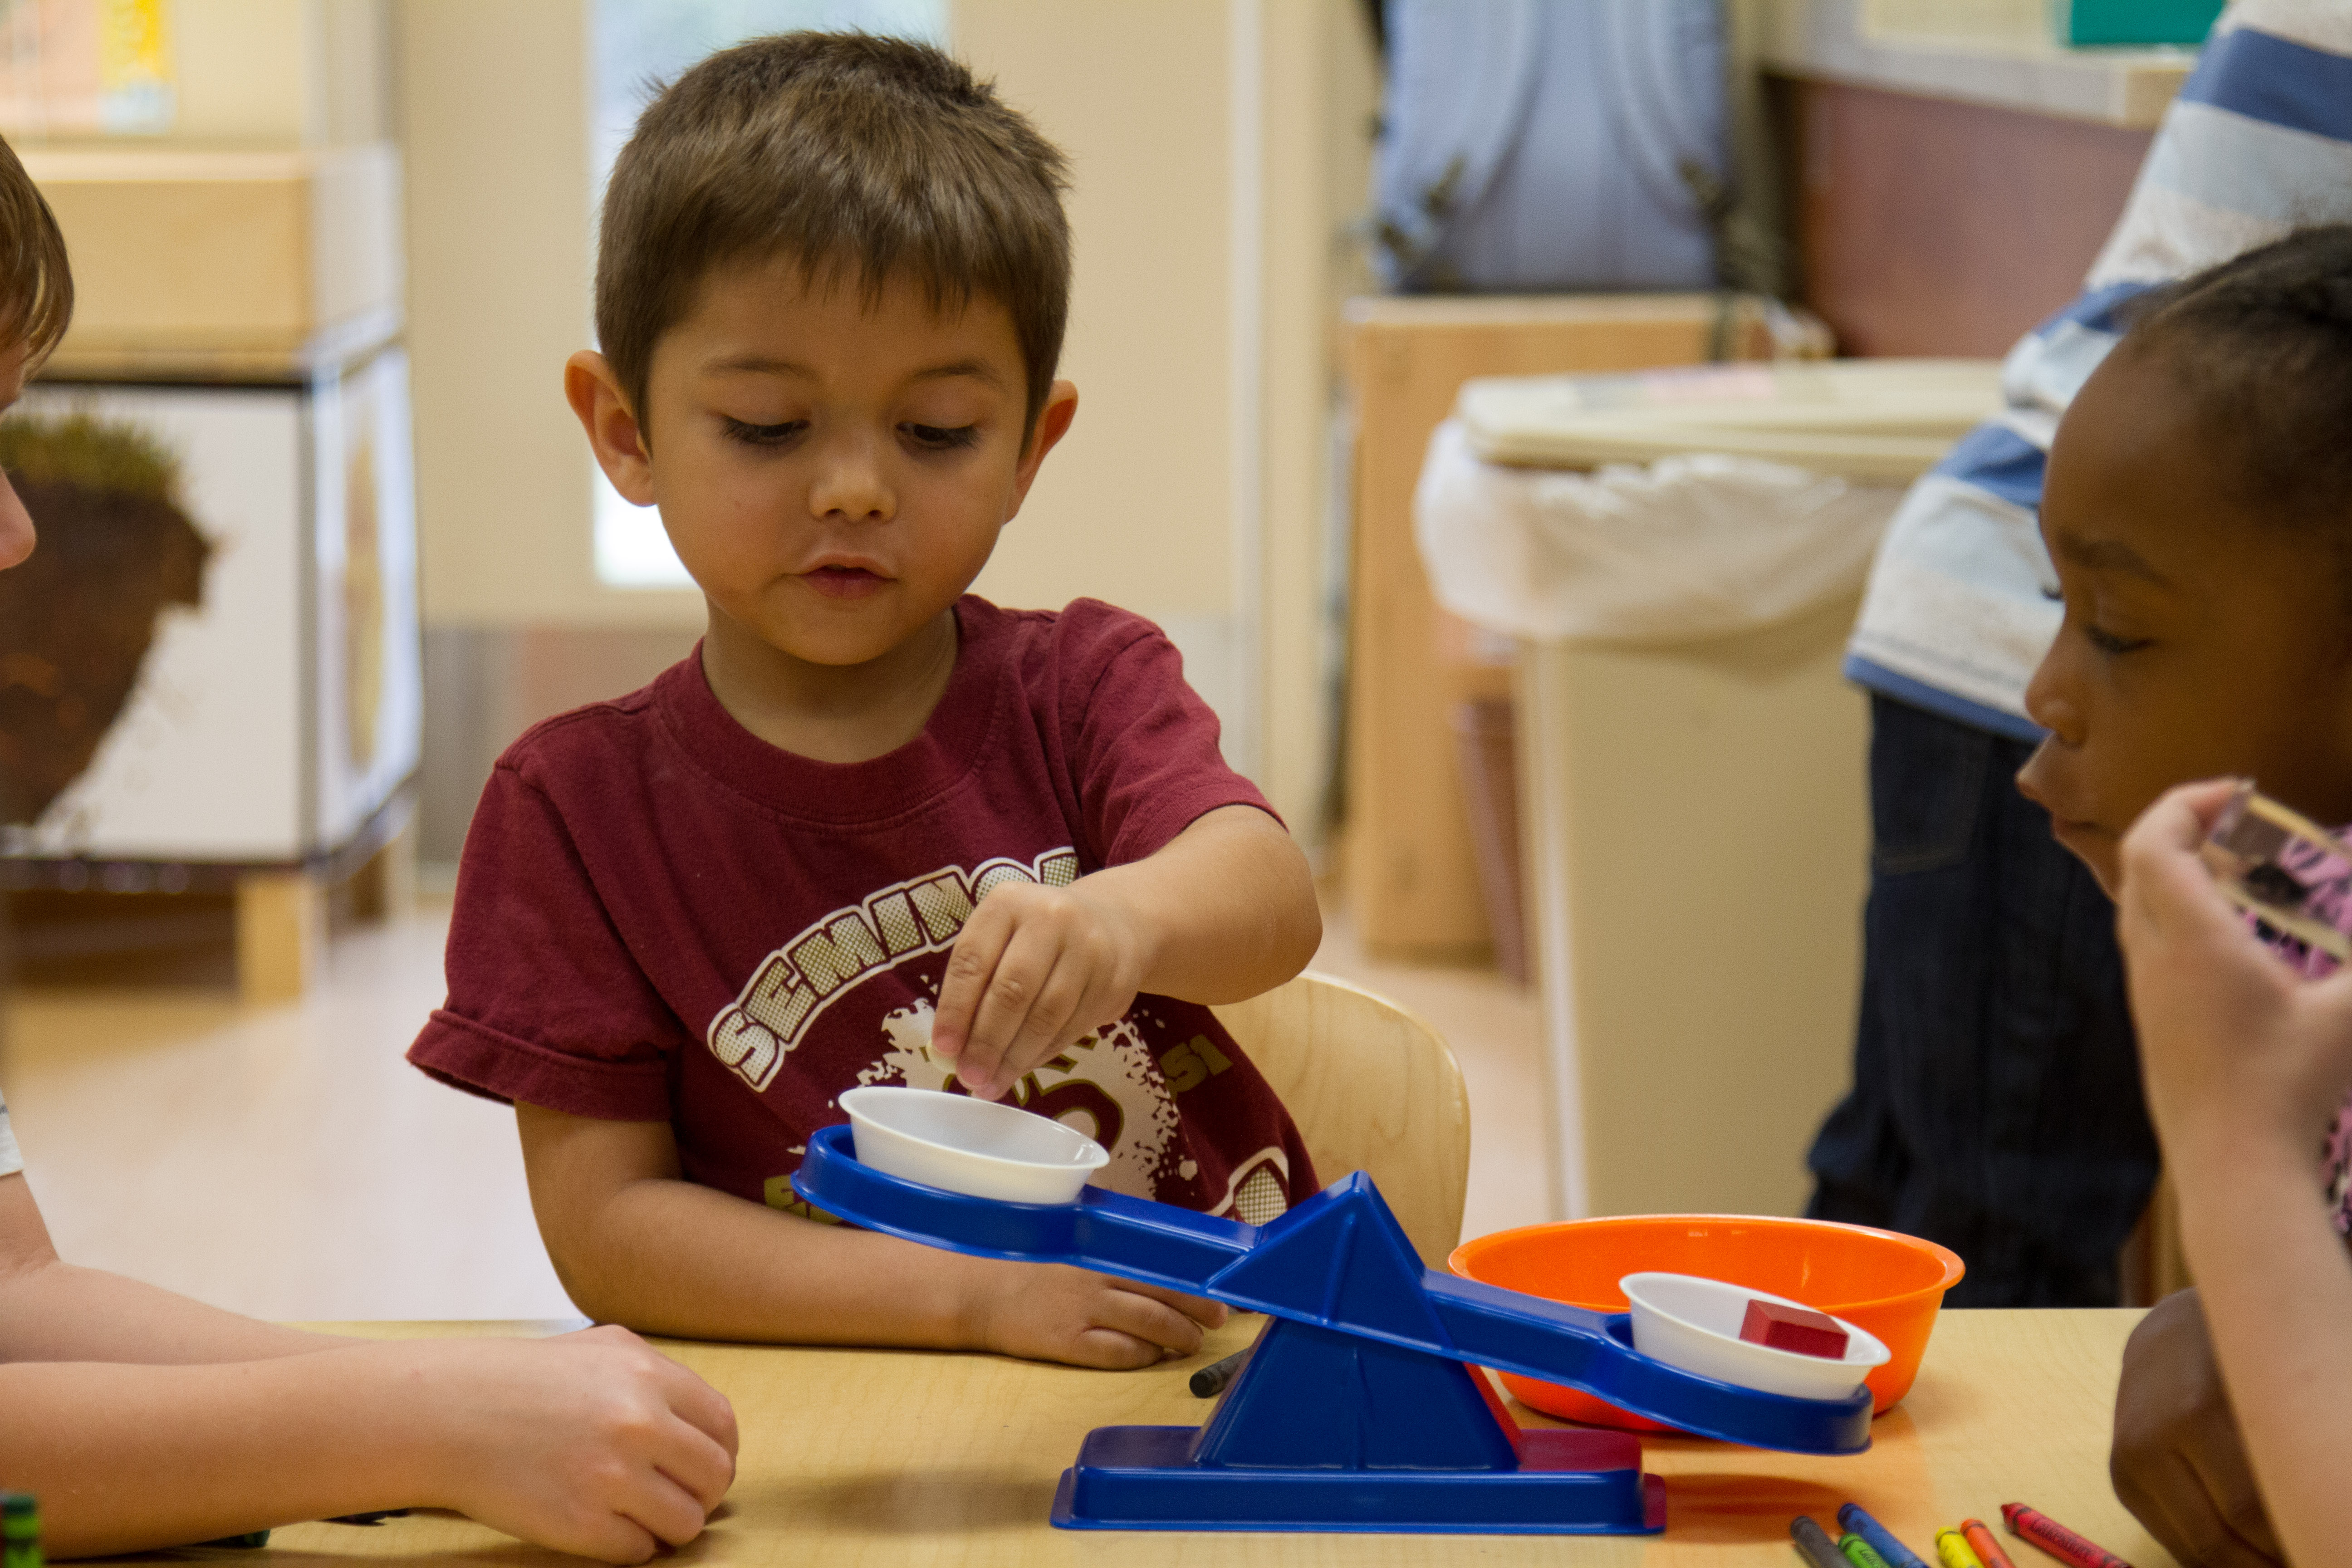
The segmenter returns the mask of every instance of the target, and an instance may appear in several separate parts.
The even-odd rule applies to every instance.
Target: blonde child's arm
[[[58,1258],[24,1175],[0,1176],[0,1363],[73,1361],[165,1363],[251,1361],[310,1352],[357,1342],[261,1322],[130,1279],[66,1264]]]
[[[70,1557],[186,1544],[299,1521],[394,1507],[448,1507],[526,1539],[618,1563],[644,1562],[663,1542],[692,1540],[730,1481],[736,1436],[731,1410],[716,1391],[621,1330],[598,1330],[544,1342],[467,1340],[375,1342],[301,1333],[240,1318],[127,1279],[58,1263],[22,1176],[0,1177],[0,1478],[40,1498],[50,1555]]]
[[[964,926],[951,952],[933,1024],[932,1049],[957,1062],[958,1077],[974,1094],[998,1099],[1024,1074],[1094,1029],[1123,1016],[1140,991],[1209,1004],[1243,1000],[1286,982],[1303,970],[1320,942],[1321,921],[1306,858],[1276,820],[1254,807],[1235,805],[1211,810],[1144,860],[1102,869],[1063,888],[1006,882],[989,894]]]
[[[2332,1224],[2318,1170],[2321,1142],[2352,1083],[2352,969],[2315,984],[2302,981],[2265,950],[2215,889],[2195,850],[2231,787],[2226,783],[2176,790],[2153,805],[2126,838],[2117,911],[2150,1108],[2180,1196],[2184,1244],[2199,1280],[2216,1356],[2278,1542],[2291,1562],[2329,1562],[2352,1532],[2352,1494],[2341,1485],[2342,1459],[2352,1445],[2352,1261]]]
[[[980,1259],[787,1214],[681,1179],[675,1137],[667,1122],[608,1122],[524,1104],[516,1107],[535,1212],[557,1272],[575,1303],[592,1317],[652,1332],[724,1340],[972,1349],[1107,1368],[1138,1368],[1199,1349],[1203,1329],[1225,1321],[1222,1305],[1071,1268]]]

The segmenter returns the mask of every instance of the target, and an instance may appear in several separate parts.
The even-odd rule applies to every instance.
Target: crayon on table
[[[1215,1397],[1237,1376],[1255,1348],[1254,1344],[1192,1373],[1188,1385],[1192,1394],[1200,1398]]]
[[[2074,1568],[2133,1568],[2128,1563],[2035,1510],[2021,1503],[2005,1503],[2000,1511],[2011,1531]]]
[[[1965,1538],[1985,1568],[2014,1568],[2014,1564],[1983,1521],[1971,1518],[1964,1521],[1960,1528]]]
[[[1799,1515],[1790,1521],[1790,1531],[1799,1553],[1804,1557],[1811,1568],[1852,1568],[1851,1560],[1840,1552],[1836,1544],[1810,1516]]]
[[[1861,1535],[1850,1532],[1841,1537],[1837,1543],[1839,1550],[1853,1568],[1889,1568],[1885,1559]]]
[[[41,1541],[41,1524],[37,1500],[29,1494],[0,1491],[0,1568],[44,1568],[45,1554]]]
[[[1959,1530],[1945,1529],[1937,1531],[1935,1543],[1943,1568],[1985,1568]]]
[[[1848,1502],[1839,1509],[1838,1521],[1846,1531],[1865,1539],[1891,1568],[1930,1568],[1929,1564],[1858,1504]]]

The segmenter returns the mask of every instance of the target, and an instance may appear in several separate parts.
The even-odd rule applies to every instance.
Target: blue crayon
[[[1864,1539],[1885,1559],[1891,1568],[1932,1568],[1927,1563],[1895,1537],[1858,1504],[1849,1502],[1840,1509],[1837,1519],[1844,1530]]]

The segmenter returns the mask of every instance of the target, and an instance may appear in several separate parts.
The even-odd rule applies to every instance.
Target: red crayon
[[[2075,1568],[2132,1568],[2128,1563],[2028,1506],[2018,1503],[2005,1503],[2000,1511],[2011,1531]]]

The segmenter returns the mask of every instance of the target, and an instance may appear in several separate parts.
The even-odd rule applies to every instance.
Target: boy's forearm
[[[759,1342],[840,1343],[959,1349],[976,1343],[971,1316],[982,1265],[952,1253],[783,1213],[677,1178],[644,1178],[616,1188],[571,1238],[550,1247],[574,1303],[593,1318],[648,1333]]]
[[[1140,990],[1199,1003],[1218,1004],[1244,1000],[1286,982],[1305,968],[1321,942],[1321,921],[1307,858],[1277,821],[1253,806],[1231,805],[1206,814],[1151,857],[1094,874],[1099,891],[1122,900],[1152,938]]]
[[[2352,1348],[2342,1329],[2352,1318],[2352,1263],[2328,1219],[2312,1149],[2252,1146],[2241,1142],[2209,1151],[2172,1150],[2182,1203],[2184,1242],[2198,1278],[2219,1363],[2274,1528],[2291,1562],[2325,1562],[2352,1532],[2352,1503],[2340,1484],[2340,1456],[2352,1447]]]
[[[10,1487],[39,1497],[50,1556],[77,1556],[184,1544],[300,1521],[377,1509],[442,1503],[428,1493],[425,1447],[412,1403],[403,1399],[402,1346],[354,1346],[333,1353],[209,1366],[161,1366],[65,1363],[0,1364],[0,1472]]]

